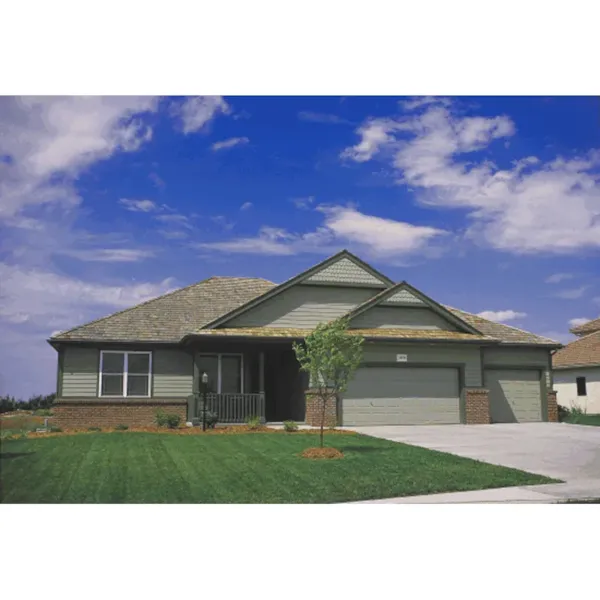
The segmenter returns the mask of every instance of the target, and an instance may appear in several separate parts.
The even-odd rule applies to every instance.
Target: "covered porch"
[[[218,422],[222,424],[243,423],[250,417],[259,417],[263,423],[290,420],[305,422],[305,391],[308,386],[308,375],[300,370],[290,340],[261,341],[240,339],[232,340],[193,340],[188,349],[193,356],[194,372],[194,391],[200,393],[201,400],[206,398],[206,409],[217,414]],[[188,421],[202,418],[202,402],[188,405]],[[205,373],[206,384],[202,382]]]

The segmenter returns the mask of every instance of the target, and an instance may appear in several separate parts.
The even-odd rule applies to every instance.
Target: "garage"
[[[542,421],[542,413],[541,388],[540,382],[541,374],[539,370],[506,370],[486,370],[484,374],[485,387],[489,390],[490,418],[492,423],[529,422]]]
[[[453,424],[460,423],[459,373],[457,368],[408,367],[391,366],[378,367],[359,368],[345,393],[341,404],[342,422],[345,426],[386,425]]]

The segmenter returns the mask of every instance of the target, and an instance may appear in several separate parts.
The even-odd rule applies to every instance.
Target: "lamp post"
[[[202,423],[203,431],[206,431],[206,392],[208,381],[208,376],[206,372],[203,372],[201,378],[202,387],[201,387],[203,403],[203,414]]]

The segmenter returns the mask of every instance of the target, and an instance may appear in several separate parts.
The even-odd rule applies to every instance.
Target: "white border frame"
[[[221,391],[222,383],[222,356],[239,356],[241,360],[240,363],[240,375],[241,389],[240,394],[244,394],[244,353],[226,353],[206,352],[202,352],[197,354],[197,356],[216,356],[218,360],[217,387],[217,394],[224,393]],[[198,372],[200,379],[202,375],[199,368]]]
[[[107,398],[150,398],[152,394],[152,351],[140,351],[118,350],[101,350],[100,353],[99,369],[98,388],[98,397]],[[104,354],[124,354],[123,388],[123,395],[102,395],[103,363],[103,358]],[[128,354],[144,354],[149,356],[148,387],[148,395],[127,395],[128,371]],[[135,375],[141,375],[141,373],[135,373]]]

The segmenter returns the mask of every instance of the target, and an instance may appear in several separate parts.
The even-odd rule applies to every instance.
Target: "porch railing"
[[[260,417],[262,422],[265,422],[265,393],[245,393],[241,394],[229,393],[220,394],[214,393],[206,393],[207,409],[217,413],[218,423],[244,423],[248,417]]]

